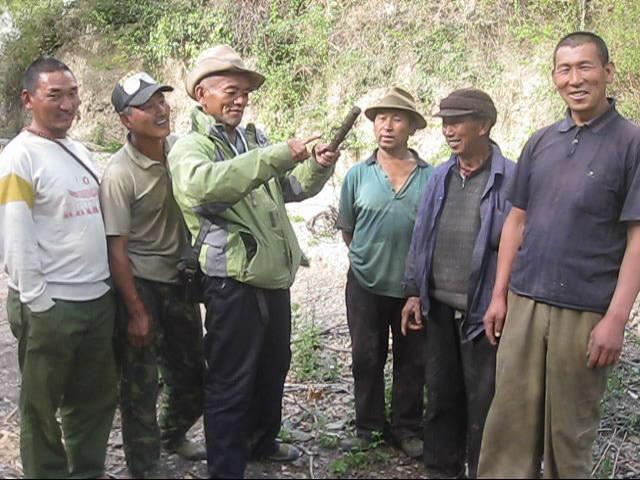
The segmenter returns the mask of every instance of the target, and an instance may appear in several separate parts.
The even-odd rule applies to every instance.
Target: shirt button
[[[593,177],[595,174],[593,170],[589,170],[587,174],[588,176]]]
[[[564,288],[566,284],[565,282],[561,282],[560,285],[560,286]]]

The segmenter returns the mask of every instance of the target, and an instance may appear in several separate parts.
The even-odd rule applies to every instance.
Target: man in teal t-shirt
[[[347,316],[352,343],[352,366],[355,387],[356,437],[342,441],[342,449],[366,448],[374,438],[374,432],[385,432],[384,397],[384,366],[387,358],[389,327],[393,336],[393,380],[390,433],[393,439],[408,456],[416,458],[422,454],[421,425],[423,406],[424,364],[423,339],[421,333],[403,337],[400,332],[401,313],[404,303],[402,281],[417,209],[432,169],[415,151],[408,148],[408,140],[417,130],[426,126],[424,118],[417,112],[414,99],[407,91],[394,87],[380,100],[364,111],[373,124],[378,147],[369,158],[353,167],[347,174],[342,188],[338,226],[349,249],[350,266],[346,289]]]

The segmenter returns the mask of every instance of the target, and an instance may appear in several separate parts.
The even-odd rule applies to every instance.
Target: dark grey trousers
[[[469,342],[461,343],[460,324],[462,320],[454,318],[454,309],[431,298],[431,310],[426,321],[426,376],[427,402],[424,424],[424,462],[430,478],[456,478],[464,475],[466,461],[469,468],[468,478],[476,478],[480,447],[485,420],[494,394],[496,357],[496,348],[491,346],[483,333]]]
[[[352,370],[354,378],[355,407],[356,411],[356,430],[359,435],[368,435],[375,431],[382,433],[385,429],[385,391],[384,370],[389,348],[389,329],[393,335],[393,380],[391,400],[391,433],[395,440],[420,436],[423,410],[424,382],[424,341],[422,332],[411,332],[405,338],[400,332],[401,312],[406,299],[376,295],[365,289],[359,284],[353,273],[349,270],[346,288],[347,317],[352,344]]]

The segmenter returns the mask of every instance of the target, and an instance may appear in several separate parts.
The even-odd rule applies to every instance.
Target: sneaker
[[[276,451],[261,458],[265,460],[275,462],[292,462],[298,459],[303,453],[296,447],[290,444],[284,443],[277,443],[277,447]]]
[[[171,445],[166,447],[166,450],[172,453],[175,453],[184,459],[192,461],[199,461],[208,459],[205,447],[200,444],[191,441],[183,437],[181,440]]]
[[[346,452],[357,451],[361,451],[366,450],[371,447],[373,441],[371,437],[362,435],[358,435],[353,437],[341,440],[339,446],[341,450]]]
[[[420,458],[423,454],[423,442],[420,438],[414,437],[411,437],[400,440],[399,445],[401,451],[411,458]]]

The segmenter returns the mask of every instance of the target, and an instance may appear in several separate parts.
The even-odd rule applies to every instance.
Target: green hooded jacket
[[[215,126],[215,119],[197,107],[192,114],[192,131],[177,141],[169,153],[168,162],[173,184],[173,192],[193,239],[197,238],[202,227],[209,228],[199,258],[201,268],[207,276],[228,277],[256,287],[272,289],[285,289],[291,286],[300,263],[302,253],[285,208],[285,202],[303,200],[318,193],[333,172],[333,168],[322,167],[312,157],[301,163],[294,163],[287,142],[269,146],[265,137],[251,124],[237,130],[246,141],[248,151],[238,155]]]

